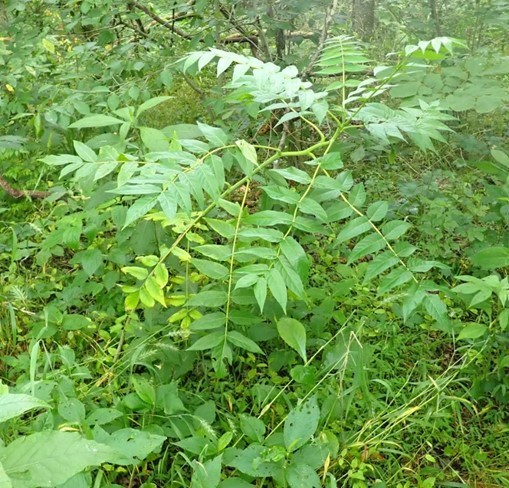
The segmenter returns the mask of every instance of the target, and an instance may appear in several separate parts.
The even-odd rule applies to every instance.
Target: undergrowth
[[[509,162],[504,117],[492,104],[504,101],[505,70],[467,52],[464,42],[446,36],[409,45],[377,67],[356,39],[341,34],[324,41],[309,73],[233,51],[179,49],[186,55],[158,67],[150,35],[141,29],[132,10],[129,16],[142,40],[115,43],[119,32],[106,30],[86,50],[77,38],[40,33],[41,44],[14,46],[0,55],[10,71],[4,103],[6,128],[0,137],[2,175],[23,188],[47,188],[51,194],[42,201],[2,196],[0,212],[0,337],[3,352],[0,362],[0,486],[10,487],[189,487],[197,488],[296,487],[406,488],[509,486],[508,380],[509,266]],[[20,60],[26,53],[48,85],[28,103]],[[80,60],[91,65],[81,75],[65,72]],[[71,28],[71,16],[53,18],[55,29]],[[110,1],[111,19],[123,19],[123,8]],[[90,61],[109,63],[111,79]],[[30,8],[51,20],[43,2]],[[128,45],[134,50],[123,68]],[[455,93],[471,94],[466,102]]]

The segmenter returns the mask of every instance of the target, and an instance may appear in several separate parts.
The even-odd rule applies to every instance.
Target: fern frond
[[[353,38],[348,36],[338,36],[327,41],[319,59],[315,65],[322,69],[315,74],[330,75],[342,75],[346,73],[351,73],[362,72],[366,70],[370,59],[366,57],[359,42]]]
[[[9,290],[9,293],[12,301],[16,303],[26,304],[28,301],[28,296],[26,292],[26,290],[19,286],[15,285]]]
[[[356,88],[359,84],[361,80],[346,76],[349,74],[364,73],[369,69],[370,59],[366,57],[360,43],[352,37],[342,35],[331,39],[327,41],[321,54],[315,66],[320,69],[314,74],[326,76],[340,76],[342,80],[337,80],[327,86],[327,91],[350,88]]]

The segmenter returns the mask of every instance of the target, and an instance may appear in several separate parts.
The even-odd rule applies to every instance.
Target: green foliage
[[[377,13],[380,28],[376,40],[382,42],[385,47],[401,37],[414,41],[429,38],[442,32],[467,40],[469,47],[479,50],[489,47],[500,46],[500,39],[507,31],[507,0],[497,0],[487,3],[470,0],[460,2],[455,0],[446,3],[434,2],[410,2],[406,0],[393,0],[379,5]]]
[[[64,483],[87,467],[101,464],[110,460],[112,453],[107,447],[85,439],[76,433],[52,431],[42,432],[25,437],[21,437],[2,449],[0,456],[0,461],[12,487],[20,486],[33,487],[45,486],[52,487]]]
[[[115,1],[41,2],[9,2],[3,14],[10,18],[0,62],[8,71],[0,102],[4,124],[0,136],[1,166],[7,178],[53,188],[44,202],[2,200],[0,244],[0,323],[2,391],[1,400],[0,484],[7,486],[80,486],[304,487],[431,486],[484,483],[505,484],[508,462],[503,410],[507,402],[509,291],[507,273],[508,161],[502,113],[494,108],[506,100],[504,69],[495,69],[501,56],[465,55],[465,42],[439,34],[432,40],[394,46],[392,55],[379,64],[377,49],[350,37],[338,5],[291,3],[276,11],[266,5],[175,3],[170,11],[166,5]],[[405,1],[379,7],[381,23],[389,8],[404,11]],[[407,16],[416,20],[426,9],[419,3]],[[39,177],[31,169],[42,161]]]
[[[459,60],[452,65],[438,65],[434,73],[430,73],[422,70],[400,79],[398,85],[391,89],[391,96],[402,99],[410,106],[417,104],[421,100],[436,100],[437,94],[443,101],[443,106],[453,111],[458,112],[473,110],[478,114],[490,113],[497,110],[507,102],[508,98],[502,77],[507,73],[506,62],[500,59],[494,60],[483,57],[469,56],[464,59]]]
[[[137,116],[165,99],[159,97],[147,101],[137,109],[129,107],[112,111],[118,118],[107,115],[88,116],[70,125],[71,129],[122,124],[120,145],[128,141],[131,127],[138,129],[142,145],[140,156],[127,156],[114,146],[102,146],[98,155],[90,147],[74,141],[77,155],[46,156],[43,160],[46,164],[62,166],[61,177],[74,172],[76,181],[92,183],[116,175],[116,186],[109,186],[107,193],[121,196],[129,206],[119,227],[124,229],[145,216],[162,222],[164,227],[171,227],[169,245],[160,246],[158,255],[139,258],[146,267],[124,266],[122,272],[136,279],[136,283],[123,285],[126,309],[171,305],[165,299],[165,290],[172,275],[168,260],[173,257],[186,266],[185,281],[193,268],[209,282],[192,293],[186,292],[169,319],[170,323],[180,321],[183,331],[188,329],[196,339],[187,350],[192,351],[210,350],[219,377],[226,376],[226,363],[232,364],[235,348],[261,353],[259,346],[242,331],[232,330],[234,313],[254,317],[252,306],[256,303],[261,316],[287,314],[292,300],[304,300],[308,265],[305,251],[295,237],[310,232],[332,237],[334,222],[345,222],[335,241],[336,247],[357,238],[349,257],[351,263],[388,247],[390,253],[381,255],[367,270],[370,279],[381,276],[379,293],[386,293],[417,278],[400,258],[399,251],[407,257],[414,252],[400,241],[397,249],[390,242],[400,239],[410,226],[401,220],[384,220],[387,204],[376,201],[362,214],[366,193],[362,185],[354,185],[349,172],[328,173],[342,168],[341,154],[329,150],[341,133],[340,127],[328,141],[318,128],[321,141],[302,151],[281,151],[276,148],[262,148],[274,154],[259,162],[257,148],[246,141],[230,142],[227,133],[219,128],[198,123],[198,139],[180,139],[177,132],[137,127]],[[189,55],[183,62],[183,69],[202,68],[215,59],[219,61],[218,76],[235,63],[232,81],[226,86],[240,103],[258,104],[260,111],[285,107],[288,111],[279,122],[313,115],[322,124],[327,110],[323,92],[314,93],[309,83],[300,82],[293,67],[281,70],[274,65],[261,63],[255,59],[213,49]],[[419,145],[432,149],[430,135],[439,138],[439,131],[448,129],[424,108],[409,115],[421,117],[412,130],[405,126]],[[362,102],[355,117],[366,120],[366,127],[373,135],[375,126],[386,124],[391,135],[399,131],[380,104]],[[283,339],[305,359],[305,334],[292,332],[279,321],[278,329]],[[245,205],[250,186],[256,182],[266,195],[264,206],[247,213]],[[273,162],[289,157],[302,157],[311,171],[272,168]],[[212,325],[195,330],[192,319],[207,317],[207,308],[221,311]],[[241,204],[228,200],[237,189],[242,189]],[[433,315],[438,319],[446,314],[441,305]],[[221,255],[211,253],[222,239]],[[318,158],[314,152],[325,150]],[[275,310],[268,297],[278,305]]]
[[[46,403],[34,397],[23,394],[17,394],[3,393],[0,399],[0,404],[2,408],[0,421],[4,422],[9,419],[17,417],[30,410],[38,408],[43,408],[48,406]]]
[[[96,433],[95,437],[104,440],[105,435],[107,440],[103,443],[87,439],[75,432],[52,431],[48,430],[21,437],[0,449],[0,467],[5,487],[53,487],[67,482],[90,466],[98,466],[103,463],[134,464],[141,461],[150,453],[160,447],[165,437],[130,429],[118,430],[112,435]],[[0,405],[2,409],[2,423],[32,409],[50,406],[36,397],[24,394],[11,394],[6,391],[0,397]]]

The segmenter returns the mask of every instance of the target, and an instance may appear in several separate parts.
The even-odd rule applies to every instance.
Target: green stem
[[[321,148],[325,146],[330,146],[329,140],[315,144],[306,149],[297,151],[287,151],[283,152],[279,151],[254,169],[253,174],[242,178],[223,192],[216,201],[212,202],[191,221],[183,232],[179,235],[168,249],[161,254],[158,262],[149,273],[146,279],[151,276],[158,264],[165,261],[184,239],[189,232],[205,217],[218,206],[218,200],[223,199],[250,181],[253,176],[269,166],[276,160],[280,158],[294,157],[310,155],[313,151]],[[232,145],[224,147],[237,147]],[[206,153],[210,155],[212,152]]]
[[[225,327],[224,338],[220,360],[223,361],[225,348],[227,343],[228,326],[230,313],[233,282],[233,274],[235,262],[235,251],[242,218],[242,210],[244,209],[249,191],[250,180],[246,185],[238,217],[236,223],[235,232],[232,244],[232,253],[230,259],[229,268],[228,291],[228,297],[225,310]]]

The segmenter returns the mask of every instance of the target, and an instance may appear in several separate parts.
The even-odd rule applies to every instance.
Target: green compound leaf
[[[237,347],[244,349],[250,352],[257,353],[263,353],[259,346],[252,340],[246,337],[238,331],[229,331],[227,336],[227,340]]]

